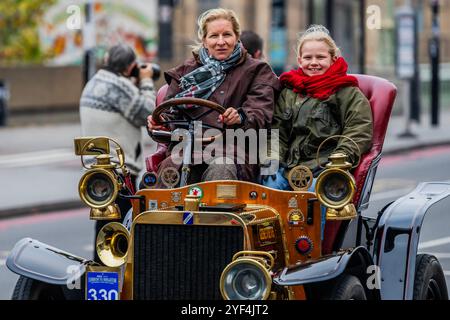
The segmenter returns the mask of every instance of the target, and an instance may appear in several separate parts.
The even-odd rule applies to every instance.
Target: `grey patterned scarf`
[[[226,60],[220,61],[215,59],[211,56],[209,56],[206,48],[202,47],[199,52],[199,56],[200,60],[203,65],[182,77],[180,80],[180,88],[183,90],[175,96],[175,98],[194,97],[204,99],[208,99],[212,94],[223,82],[226,76],[226,72],[234,67],[240,59],[242,54],[240,42],[236,45],[232,54]]]

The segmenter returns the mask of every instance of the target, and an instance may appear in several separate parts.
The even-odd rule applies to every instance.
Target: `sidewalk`
[[[438,127],[431,127],[430,115],[426,114],[422,114],[420,124],[414,123],[410,124],[410,132],[416,136],[412,138],[399,137],[406,131],[406,120],[401,116],[395,116],[391,117],[388,128],[383,149],[383,154],[389,154],[398,153],[414,149],[419,149],[437,145],[448,144],[450,143],[450,110],[440,113],[440,122]]]
[[[0,174],[2,181],[0,188],[0,219],[30,213],[36,213],[84,206],[78,196],[78,182],[83,173],[79,157],[74,155],[73,148],[73,138],[81,135],[80,126],[77,120],[73,122],[44,124],[0,128]],[[450,144],[450,111],[441,112],[440,126],[436,128],[431,127],[428,115],[423,115],[420,124],[413,123],[410,127],[410,131],[417,136],[413,138],[401,138],[400,134],[405,132],[406,124],[404,118],[400,116],[395,116],[391,118],[386,136],[383,150],[385,155],[403,152],[409,150],[444,144]],[[145,154],[151,153],[154,149],[153,141],[146,135],[145,129],[142,134],[145,142]]]

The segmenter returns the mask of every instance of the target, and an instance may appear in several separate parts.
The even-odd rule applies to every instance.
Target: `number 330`
[[[97,292],[95,289],[91,289],[88,291],[89,297],[88,295],[88,300],[118,300],[118,292],[115,290],[106,291],[105,289],[102,289]],[[97,298],[97,293],[100,296],[98,297]]]

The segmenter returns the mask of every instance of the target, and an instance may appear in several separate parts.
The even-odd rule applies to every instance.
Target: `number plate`
[[[117,272],[87,272],[86,289],[86,296],[87,300],[119,300],[119,276]]]

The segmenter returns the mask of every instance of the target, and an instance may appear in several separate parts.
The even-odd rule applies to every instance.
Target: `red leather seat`
[[[365,75],[354,75],[358,80],[360,89],[368,99],[372,108],[373,124],[373,131],[372,146],[370,150],[361,157],[360,163],[353,173],[356,181],[356,191],[354,199],[354,203],[359,213],[368,207],[369,199],[378,164],[381,159],[381,154],[389,120],[396,95],[397,89],[394,84],[384,79],[378,77]],[[324,235],[324,239],[322,243],[322,253],[327,254],[339,249],[342,239],[338,236],[340,229],[346,229],[348,222],[344,223],[340,221],[327,221],[325,226]]]
[[[160,162],[166,158],[167,145],[160,143],[158,143],[156,152],[145,159],[147,172],[157,172]],[[168,85],[166,84],[161,87],[158,91],[156,101],[156,107],[160,105],[163,102],[168,90]]]

